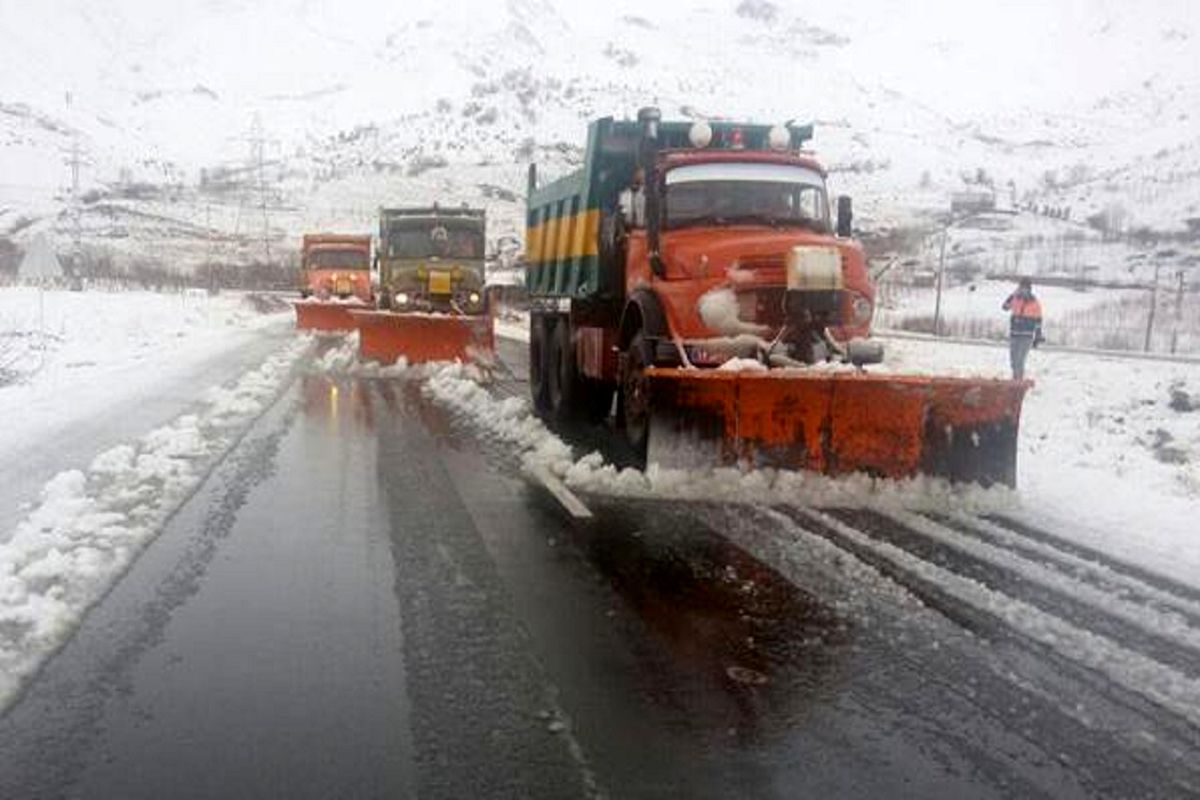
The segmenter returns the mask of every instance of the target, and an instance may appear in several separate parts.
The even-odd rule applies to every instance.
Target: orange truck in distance
[[[302,330],[349,331],[355,327],[348,310],[350,306],[371,306],[373,302],[371,275],[371,237],[367,235],[316,233],[303,235],[301,254],[301,300],[294,304],[297,315],[297,328]]]

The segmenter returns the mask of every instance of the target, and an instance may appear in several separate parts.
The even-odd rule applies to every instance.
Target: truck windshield
[[[666,173],[666,192],[664,206],[664,222],[667,229],[695,225],[757,224],[806,226],[821,231],[829,231],[829,211],[824,180],[818,172],[801,166],[761,163],[735,163],[692,164],[675,168]]]
[[[318,249],[308,253],[306,260],[308,269],[328,269],[351,270],[358,269],[365,270],[369,268],[369,258],[366,252],[360,249]]]
[[[418,225],[397,225],[390,228],[387,235],[386,254],[388,258],[414,258],[439,257],[477,259],[483,258],[484,240],[481,230],[474,227],[425,221]]]

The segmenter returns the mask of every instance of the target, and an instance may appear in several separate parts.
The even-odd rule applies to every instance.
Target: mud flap
[[[892,478],[929,474],[960,482],[1015,485],[1017,433],[1021,404],[1030,383],[1004,380],[855,373],[806,373],[802,371],[732,372],[656,368],[648,370],[651,414],[647,462],[672,467],[735,465],[810,470],[832,475],[860,472]]]
[[[362,307],[351,304],[312,300],[293,301],[296,317],[296,329],[323,332],[350,332],[356,327],[351,314],[352,309]]]
[[[489,360],[494,350],[493,320],[489,315],[475,316],[439,315],[415,313],[396,313],[384,311],[353,311],[352,316],[360,334],[359,353],[361,358],[375,360],[384,364],[392,364],[402,357],[410,364],[437,361],[455,361],[472,362]]]

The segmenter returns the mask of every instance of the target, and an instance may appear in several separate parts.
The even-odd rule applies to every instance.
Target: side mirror
[[[852,234],[852,221],[853,217],[852,208],[852,202],[850,197],[845,195],[840,195],[837,199],[836,235],[841,238],[849,238]]]

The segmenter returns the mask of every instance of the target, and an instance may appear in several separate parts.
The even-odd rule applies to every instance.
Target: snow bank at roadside
[[[1027,371],[1035,383],[1024,403],[1019,441],[1018,490],[1025,513],[1047,527],[1093,547],[1189,582],[1200,576],[1200,529],[1195,521],[1200,510],[1200,368],[1194,364],[1130,359],[1087,354],[1036,350],[1030,354]],[[1008,377],[1007,349],[971,345],[888,339],[887,367],[899,371]]]
[[[231,386],[210,389],[196,413],[189,413],[133,442],[114,447],[97,456],[87,469],[61,472],[44,487],[40,503],[0,546],[0,710],[14,698],[24,680],[73,633],[87,609],[107,591],[238,438],[248,425],[274,401],[298,358],[311,346],[306,340],[296,340]]]

